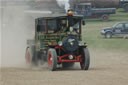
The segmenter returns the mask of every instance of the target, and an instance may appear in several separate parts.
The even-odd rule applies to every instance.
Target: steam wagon
[[[88,49],[86,43],[83,43],[82,40],[82,34],[81,36],[82,30],[82,25],[85,25],[85,21],[83,20],[83,16],[79,15],[72,15],[74,14],[70,11],[66,14],[56,14],[52,15],[49,17],[41,17],[36,19],[35,22],[35,36],[34,40],[27,40],[27,45],[28,45],[26,49],[26,60],[27,64],[31,65],[37,65],[39,61],[47,61],[48,63],[48,68],[52,71],[56,70],[57,69],[57,65],[62,64],[62,67],[68,67],[73,66],[75,62],[79,62],[82,70],[88,70],[89,68],[90,61],[90,57]]]

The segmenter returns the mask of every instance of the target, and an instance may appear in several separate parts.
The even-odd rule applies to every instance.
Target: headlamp
[[[64,45],[63,44],[62,41],[59,41],[58,44],[60,46]]]
[[[82,46],[83,45],[82,41],[79,41],[79,46]]]

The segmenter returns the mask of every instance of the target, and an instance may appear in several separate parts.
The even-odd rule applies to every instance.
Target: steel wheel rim
[[[51,53],[49,53],[48,60],[49,66],[52,67],[52,57]]]
[[[30,58],[30,54],[31,53],[27,52],[27,63],[30,64],[31,59]]]

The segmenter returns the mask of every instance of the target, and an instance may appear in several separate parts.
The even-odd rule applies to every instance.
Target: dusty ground
[[[43,66],[45,67],[39,69],[23,68],[2,68],[0,75],[1,76],[2,74],[2,77],[0,79],[0,85],[128,85],[128,56],[126,52],[119,52],[113,51],[99,50],[91,49],[91,65],[89,70],[87,71],[80,70],[79,64],[76,64],[74,68],[70,69],[66,69],[58,68],[58,70],[53,72],[49,71],[47,68],[47,66]]]

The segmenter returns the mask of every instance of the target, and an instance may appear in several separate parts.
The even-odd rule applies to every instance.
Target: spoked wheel
[[[81,69],[84,70],[88,70],[89,69],[90,61],[90,57],[89,53],[88,48],[83,48],[82,57],[82,62],[80,62]]]
[[[35,50],[35,46],[29,46],[31,47],[27,47],[26,50],[25,56],[26,62],[28,66],[37,66],[37,61],[38,63],[37,58],[37,56]]]
[[[31,51],[29,47],[26,48],[25,60],[26,58],[26,63],[29,65],[31,65],[32,61],[32,55]]]
[[[56,70],[57,66],[57,57],[56,50],[51,48],[51,49],[48,50],[48,56],[47,54],[48,58],[48,66],[51,71],[52,71]]]

